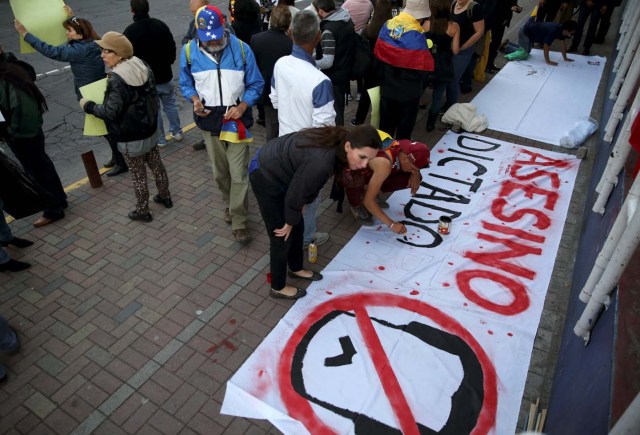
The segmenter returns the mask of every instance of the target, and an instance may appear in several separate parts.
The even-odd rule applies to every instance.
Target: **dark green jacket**
[[[33,137],[39,133],[42,127],[43,122],[43,118],[40,105],[37,101],[24,92],[16,88],[4,80],[0,79],[0,110],[6,121],[0,124],[0,134],[13,138],[22,139]]]

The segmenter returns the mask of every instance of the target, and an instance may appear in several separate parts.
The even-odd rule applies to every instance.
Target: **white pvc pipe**
[[[622,36],[618,41],[616,49],[619,51],[625,51],[621,49],[628,42],[629,32],[637,23],[638,18],[636,14],[640,8],[637,1],[630,0],[627,4],[623,16],[623,21],[621,26],[620,33]]]
[[[596,187],[596,192],[602,194],[604,184],[607,182],[612,182],[614,186],[617,184],[617,178],[619,173],[624,165],[624,161],[626,160],[630,150],[629,139],[631,124],[637,115],[636,114],[640,106],[640,92],[637,92],[622,129],[617,138],[614,146],[611,152],[611,156],[608,160],[604,171]],[[604,201],[598,204],[598,208],[594,205],[593,211],[601,214],[605,211],[601,210],[608,199],[610,192],[605,195]]]
[[[613,255],[628,224],[630,217],[633,216],[636,208],[633,204],[637,203],[640,192],[640,177],[636,177],[627,197],[610,231],[607,239],[595,262],[595,264],[583,288],[580,293],[579,298],[581,301],[587,303],[591,297],[595,287],[600,280]]]
[[[619,243],[600,280],[595,287],[592,295],[574,329],[574,333],[588,342],[590,338],[590,333],[603,307],[608,307],[610,303],[610,294],[617,284],[635,250],[640,243],[640,214],[636,212],[624,232]]]
[[[629,141],[631,122],[631,116],[626,117],[622,130],[619,134],[606,166],[605,170],[596,189],[598,195],[592,209],[594,213],[604,214],[606,204],[613,189],[617,185],[619,175],[624,166],[631,149]]]
[[[609,433],[609,435],[635,435],[640,434],[640,393],[638,393],[634,399],[629,405],[625,411],[616,423]]]
[[[615,131],[619,123],[620,119],[622,119],[624,110],[636,90],[636,84],[640,76],[640,53],[636,52],[631,68],[625,78],[624,83],[619,93],[615,103],[610,117],[605,129],[604,141],[611,143],[615,134]]]
[[[617,95],[617,94],[628,71],[640,44],[640,26],[635,28],[630,44],[623,56],[618,55],[614,64],[613,72],[616,72],[616,78],[612,84],[610,91],[610,100],[612,95]]]

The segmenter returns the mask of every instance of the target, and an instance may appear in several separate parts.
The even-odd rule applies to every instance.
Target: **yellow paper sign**
[[[15,18],[22,23],[29,32],[43,41],[51,45],[57,46],[67,42],[66,33],[62,23],[66,20],[67,15],[64,9],[64,4],[63,0],[10,0],[10,4]],[[36,51],[28,44],[20,37],[20,53],[30,53]]]
[[[96,103],[101,104],[103,103],[107,84],[107,78],[105,78],[79,88],[79,89],[83,97],[88,99]],[[86,136],[103,136],[108,133],[104,121],[90,114],[86,114],[83,134]]]
[[[367,90],[370,97],[371,103],[371,125],[375,127],[376,129],[379,128],[380,114],[380,88],[379,86]]]

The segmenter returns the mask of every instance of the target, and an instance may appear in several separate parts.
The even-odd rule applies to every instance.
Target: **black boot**
[[[126,165],[125,166],[118,164],[116,164],[113,168],[106,172],[106,177],[111,177],[119,175],[123,173],[128,172],[128,169]]]
[[[427,125],[426,128],[429,133],[435,129],[435,125],[437,118],[437,114],[429,113],[427,121]]]

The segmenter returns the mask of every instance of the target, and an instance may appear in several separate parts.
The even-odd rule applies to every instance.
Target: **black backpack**
[[[349,77],[352,81],[363,77],[369,68],[373,59],[373,55],[369,41],[363,36],[356,33],[355,38],[356,36],[353,66],[352,66]]]

